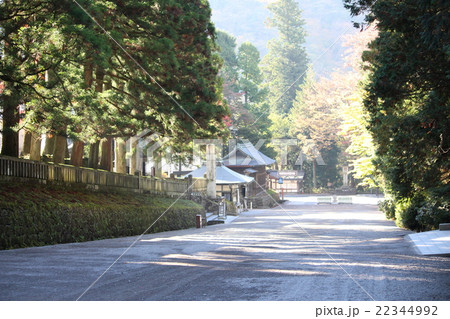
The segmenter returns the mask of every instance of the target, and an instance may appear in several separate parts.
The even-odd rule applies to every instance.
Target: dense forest
[[[343,5],[352,16],[355,29],[360,32],[333,36],[343,43],[344,53],[336,68],[327,70],[326,76],[317,72],[310,62],[316,59],[307,44],[307,34],[311,24],[305,16],[307,3],[286,0],[282,1],[240,1],[229,7],[227,3],[216,3],[215,12],[217,19],[224,30],[234,30],[238,38],[270,39],[260,65],[263,76],[260,88],[265,90],[265,99],[259,103],[244,102],[243,108],[249,113],[253,110],[266,110],[267,118],[256,114],[254,123],[264,127],[257,130],[274,141],[280,139],[297,140],[289,144],[291,155],[285,162],[277,155],[279,168],[300,169],[305,171],[305,187],[311,191],[324,187],[340,185],[340,168],[348,165],[357,185],[364,187],[380,187],[388,199],[381,205],[388,218],[396,219],[399,225],[412,229],[424,230],[436,228],[439,223],[450,220],[449,131],[449,62],[448,5],[443,1],[423,1],[419,4],[413,0],[391,1],[368,1],[344,0]],[[323,12],[315,9],[328,25],[333,25],[327,17],[333,10]],[[261,29],[260,24],[269,11],[268,26],[273,29]],[[241,112],[235,112],[232,107],[232,116],[238,124]],[[319,6],[327,1],[318,1],[310,6]],[[228,15],[232,17],[228,22],[220,20]],[[314,37],[324,40],[324,32]],[[299,161],[299,153],[309,160]],[[240,42],[235,37],[233,46]],[[274,30],[278,35],[271,39]],[[278,148],[272,143],[275,153]]]
[[[401,226],[422,230],[435,228],[440,222],[450,221],[449,124],[450,61],[447,1],[381,0],[357,0],[300,2],[293,0],[263,1],[149,0],[109,1],[3,0],[0,5],[1,40],[0,45],[0,107],[2,119],[2,155],[81,165],[124,173],[134,173],[133,160],[127,170],[125,163],[125,140],[143,131],[171,137],[167,146],[178,159],[186,159],[191,150],[191,141],[196,138],[222,138],[225,142],[230,137],[251,141],[265,153],[277,159],[277,169],[304,170],[304,191],[315,192],[335,190],[342,186],[342,168],[350,168],[353,188],[382,188],[387,199],[382,206],[388,217],[396,219]],[[25,131],[25,143],[19,155],[18,136],[20,130]],[[316,61],[324,61],[326,72],[317,67]],[[67,139],[73,141],[71,152],[67,151]],[[283,157],[281,149],[289,148],[288,157]],[[41,147],[41,136],[46,136],[45,147]]]

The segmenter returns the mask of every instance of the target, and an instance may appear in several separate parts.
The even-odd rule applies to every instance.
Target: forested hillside
[[[328,74],[332,69],[341,67],[343,63],[343,50],[341,35],[359,32],[353,28],[349,12],[344,8],[341,0],[327,0],[305,1],[298,0],[299,5],[303,12],[303,17],[306,23],[305,28],[307,32],[306,43],[307,52],[314,65],[315,72],[322,75]],[[266,20],[270,16],[270,12],[266,7],[272,0],[246,0],[242,1],[236,0],[223,1],[219,0],[210,0],[210,4],[213,11],[212,19],[218,29],[224,30],[236,37],[238,43],[248,41],[254,44],[263,56],[268,53],[267,41],[277,36],[276,30],[266,27]]]

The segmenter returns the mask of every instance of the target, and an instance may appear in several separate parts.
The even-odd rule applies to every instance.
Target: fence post
[[[142,172],[140,171],[136,171],[135,174],[136,175],[138,176],[138,187],[139,193],[142,193],[143,185],[142,176]]]
[[[188,175],[187,180],[187,195],[189,200],[193,199],[192,198],[193,188],[192,190],[193,180],[192,175]]]

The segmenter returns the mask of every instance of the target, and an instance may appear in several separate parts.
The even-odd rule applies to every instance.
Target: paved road
[[[146,235],[100,278],[96,284],[82,296],[82,300],[373,300],[450,300],[450,257],[426,257],[416,255],[411,245],[403,237],[411,232],[396,228],[392,221],[386,221],[375,205],[308,205],[292,198],[282,209],[256,210],[244,213],[232,223],[204,228]],[[0,300],[76,300],[125,250],[137,237],[6,251],[0,251]]]

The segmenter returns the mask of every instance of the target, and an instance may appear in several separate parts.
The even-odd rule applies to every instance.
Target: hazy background
[[[306,24],[305,28],[307,32],[306,47],[310,61],[314,63],[314,69],[317,74],[328,75],[333,69],[342,67],[342,56],[345,50],[342,46],[342,35],[360,32],[352,26],[352,20],[348,11],[344,8],[341,0],[299,0],[299,5],[303,12],[303,18]],[[222,30],[236,37],[238,44],[248,41],[255,45],[263,56],[268,52],[267,42],[277,36],[277,31],[266,26],[267,18],[271,15],[266,5],[274,0],[209,0],[213,12],[212,19],[218,29]],[[331,46],[333,47],[326,51]]]

